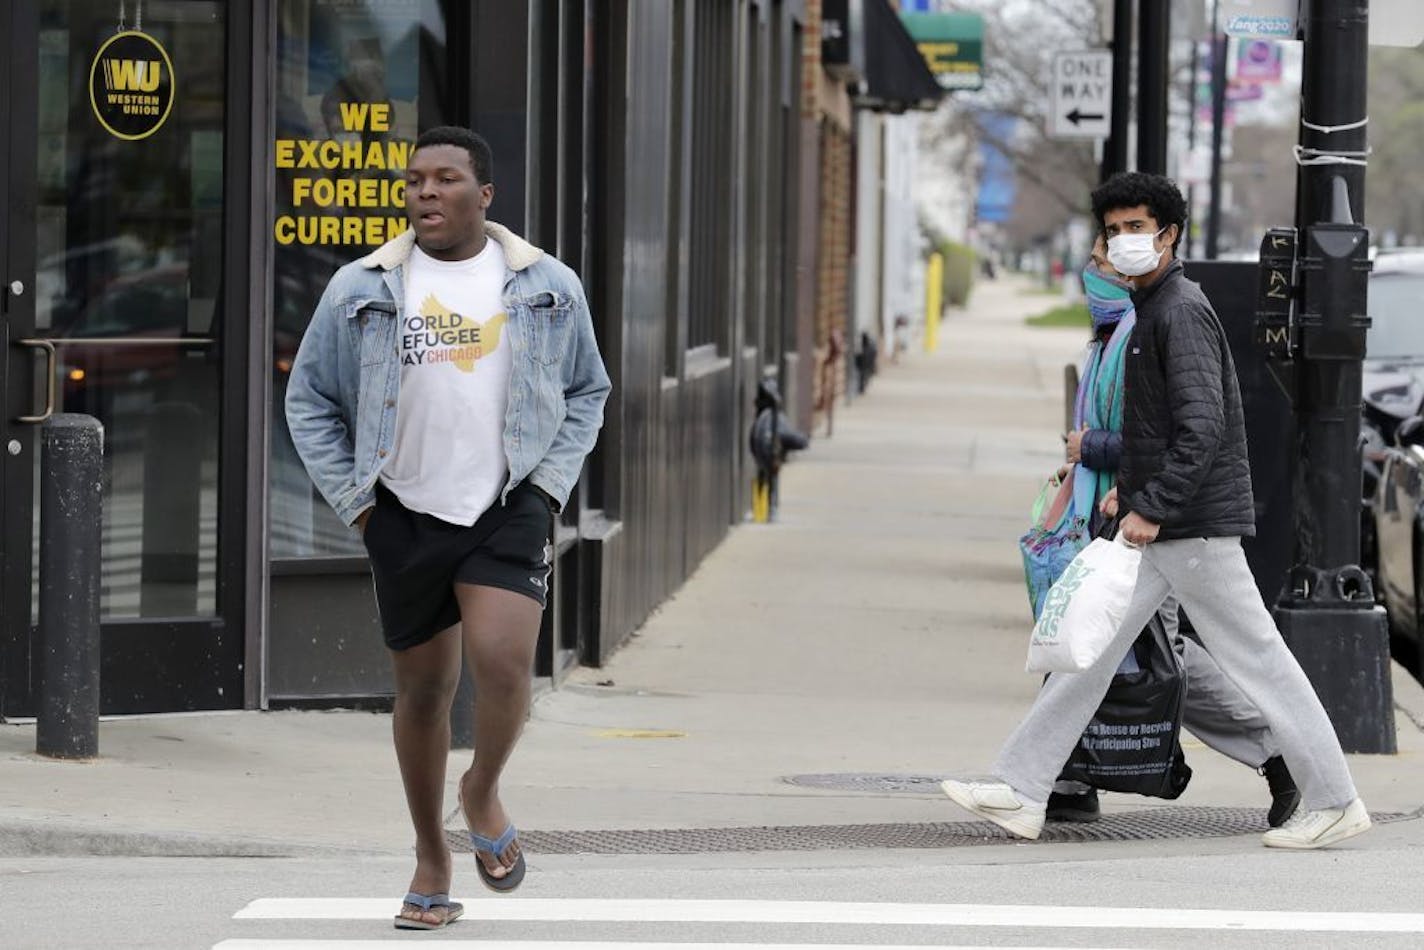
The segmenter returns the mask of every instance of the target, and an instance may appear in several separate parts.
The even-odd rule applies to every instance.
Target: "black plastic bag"
[[[1137,673],[1116,673],[1100,707],[1074,749],[1060,777],[1102,789],[1175,800],[1185,789],[1192,775],[1179,745],[1186,686],[1185,672],[1160,616],[1154,616],[1133,646],[1139,668]]]

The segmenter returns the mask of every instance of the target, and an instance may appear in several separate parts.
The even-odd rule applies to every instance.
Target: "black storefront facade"
[[[39,419],[51,411],[91,413],[105,424],[101,693],[106,714],[377,701],[390,690],[363,548],[314,492],[291,448],[280,411],[291,357],[332,270],[401,231],[401,169],[417,131],[440,123],[471,124],[491,141],[496,156],[493,216],[583,274],[614,388],[603,437],[558,528],[556,573],[535,673],[556,679],[575,663],[599,664],[746,514],[750,479],[744,440],[757,379],[774,376],[790,394],[813,361],[796,351],[798,296],[810,292],[797,238],[804,4],[799,0],[21,0],[0,7],[0,127],[8,133],[0,152],[0,256],[5,332],[0,617],[0,717],[31,716],[35,698]]]

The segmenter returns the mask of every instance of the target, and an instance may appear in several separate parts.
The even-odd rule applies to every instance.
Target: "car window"
[[[1369,285],[1368,309],[1373,323],[1367,334],[1367,357],[1372,358],[1401,358],[1410,357],[1424,359],[1424,273],[1380,273],[1372,276]]]

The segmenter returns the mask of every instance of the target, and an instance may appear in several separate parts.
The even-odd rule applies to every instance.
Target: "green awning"
[[[980,89],[983,83],[983,41],[984,23],[981,15],[970,13],[952,13],[938,14],[915,13],[901,15],[902,20],[940,86],[945,89]]]

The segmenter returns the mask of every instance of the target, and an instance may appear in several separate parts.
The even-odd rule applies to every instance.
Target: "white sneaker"
[[[1323,848],[1360,834],[1371,828],[1371,820],[1361,799],[1357,798],[1343,809],[1326,809],[1308,812],[1300,810],[1282,826],[1266,832],[1262,840],[1266,847],[1305,850]]]
[[[947,779],[941,783],[941,787],[949,798],[965,809],[1000,826],[1014,835],[1029,840],[1036,840],[1040,835],[1044,824],[1046,805],[1029,802],[1021,799],[1008,784],[1000,782],[962,782]]]

